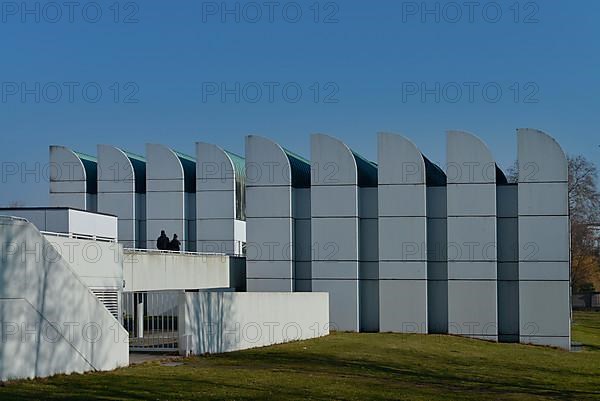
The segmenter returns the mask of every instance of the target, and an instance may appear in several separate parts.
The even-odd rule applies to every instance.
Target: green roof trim
[[[235,218],[242,221],[246,221],[246,200],[245,196],[246,180],[245,158],[235,153],[225,150],[223,150],[232,162],[235,175],[235,189],[236,197],[235,195],[236,205]]]
[[[231,160],[233,164],[236,175],[240,176],[241,177],[245,177],[245,158],[235,153],[225,150],[224,151],[226,154]]]
[[[184,172],[184,184],[185,192],[190,193],[196,193],[196,159],[190,156],[172,149],[171,149],[176,155],[179,159],[182,165]]]
[[[92,162],[97,163],[97,157],[85,153],[74,151],[73,151],[80,159],[85,160]]]
[[[310,177],[311,170],[310,161],[303,157],[293,152],[283,148],[284,152],[288,158],[291,168],[292,187],[299,188],[310,188],[311,182],[311,175]]]
[[[432,162],[426,157],[422,153],[421,155],[424,161],[425,166],[426,178],[426,185],[432,187],[446,186],[447,180],[446,175],[440,167],[436,164]]]
[[[357,165],[358,175],[358,185],[361,187],[377,187],[378,183],[378,165],[375,163],[370,161],[361,155],[353,151],[352,152],[354,157]]]
[[[309,160],[294,152],[287,149],[284,149],[284,150],[288,156],[290,156],[300,160],[301,161],[309,165],[310,165],[310,161]]]
[[[181,159],[182,159],[196,163],[196,159],[193,157],[173,149],[171,150]]]
[[[72,151],[81,161],[84,167],[86,174],[86,192],[90,194],[97,194],[97,158],[88,154],[80,152]]]
[[[123,149],[120,149],[128,158],[138,160],[144,162],[146,162],[146,158],[145,157],[134,153]]]
[[[122,149],[120,149],[129,159],[131,163],[134,170],[135,176],[135,189],[136,193],[146,193],[146,161],[145,157],[136,154]]]

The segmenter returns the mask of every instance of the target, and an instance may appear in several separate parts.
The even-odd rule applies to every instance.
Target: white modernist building
[[[147,162],[146,177],[146,247],[150,249],[156,249],[156,239],[163,229],[170,235],[177,234],[182,245],[182,250],[195,250],[196,244],[195,230],[196,226],[195,216],[196,178],[196,161],[191,157],[160,144],[146,144],[146,158]]]
[[[196,249],[201,252],[214,252],[240,255],[243,251],[243,245],[246,241],[245,180],[245,159],[231,152],[226,151],[215,145],[201,142],[197,142],[196,147],[197,162],[196,167],[196,234],[197,242]]]
[[[427,159],[409,139],[399,135],[383,133],[378,136],[378,156],[379,164],[378,187],[379,249],[379,293],[380,331],[427,333],[432,332],[445,332],[447,325],[446,301],[447,297],[447,276],[445,255],[439,252],[446,244],[445,174]],[[410,306],[398,309],[397,304]]]
[[[495,341],[534,343],[570,348],[569,235],[566,158],[558,143],[542,132],[527,129],[518,131],[519,183],[508,183],[486,145],[474,135],[454,130],[447,134],[447,168],[436,167],[407,137],[388,133],[378,135],[378,162],[372,163],[332,136],[316,134],[311,137],[311,156],[309,161],[268,139],[253,135],[246,137],[245,158],[204,142],[196,142],[195,159],[161,145],[147,145],[144,158],[110,146],[98,146],[98,159],[57,146],[50,148],[51,162],[59,167],[51,177],[50,187],[52,204],[115,214],[119,217],[118,239],[126,247],[153,248],[160,230],[178,234],[186,250],[245,256],[245,281],[248,292],[325,292],[329,294],[329,320],[337,330],[378,332],[449,333]],[[116,166],[123,172],[114,180],[109,166]],[[145,283],[139,271],[135,283]],[[172,288],[180,281],[169,279]]]
[[[97,161],[94,157],[81,153],[75,152],[63,146],[50,146],[49,152],[50,166],[49,164],[50,178],[50,206],[63,207],[69,207],[77,209],[92,211],[96,211],[97,181]]]
[[[566,348],[570,348],[570,249],[568,191],[568,164],[564,153],[556,141],[541,131],[529,129],[518,130],[519,183],[518,188],[518,268],[519,288],[518,292],[519,334],[521,342],[552,345]]]
[[[97,145],[98,178],[97,211],[118,216],[118,235],[121,243],[126,247],[134,248],[143,246],[146,237],[145,222],[146,160],[142,157],[109,145]]]
[[[246,195],[247,235],[248,241],[246,254],[248,291],[270,291],[291,292],[311,291],[310,252],[311,247],[310,190],[310,165],[308,161],[284,149],[268,139],[257,136],[248,136],[246,140]]]
[[[447,162],[448,295],[448,331],[452,334],[459,334],[496,341],[498,337],[497,300],[497,246],[496,179],[497,167],[491,153],[482,141],[468,133],[453,131],[448,133]]]
[[[312,270],[312,290],[330,292],[330,316],[335,327],[340,330],[359,331],[378,331],[379,327],[377,204],[377,165],[363,158],[340,141],[327,135],[316,134],[311,137],[311,161],[312,165],[311,178],[311,231],[313,247]]]

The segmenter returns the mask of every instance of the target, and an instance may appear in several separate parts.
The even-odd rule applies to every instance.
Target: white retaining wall
[[[68,264],[30,222],[7,217],[0,217],[0,238],[2,249],[0,264],[0,321],[2,325],[2,344],[0,348],[0,380],[42,377],[63,373],[110,370],[129,365],[128,334],[120,324],[86,286]]]
[[[327,293],[259,293],[212,292],[182,293],[179,303],[179,312],[180,354],[191,354],[221,353],[329,335],[329,297]]]
[[[239,286],[244,280],[238,276],[243,274],[243,265],[231,263],[231,257],[224,255],[215,255],[183,254],[164,252],[150,252],[131,250],[125,250],[123,263],[124,269],[125,291],[144,291],[190,289],[226,288]]]

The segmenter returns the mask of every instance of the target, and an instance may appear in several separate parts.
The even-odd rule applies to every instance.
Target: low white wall
[[[76,209],[52,207],[48,208],[38,207],[26,208],[0,208],[0,215],[13,216],[26,219],[32,223],[39,230],[60,233],[111,239],[117,239],[117,217],[110,215],[85,211]]]
[[[0,262],[0,318],[2,338],[0,349],[0,380],[41,377],[62,373],[82,372],[94,370],[109,370],[129,365],[128,335],[125,330],[88,288],[55,249],[30,222],[0,216],[0,244],[2,248]]]
[[[123,249],[122,245],[115,242],[96,241],[90,240],[55,236],[50,234],[45,234],[46,238],[88,287],[97,288],[112,288],[121,290],[123,283]]]
[[[329,293],[241,293],[212,291],[208,292],[182,293],[179,302],[179,345],[181,354],[221,353],[329,335]]]
[[[89,212],[71,209],[69,212],[69,233],[95,236],[114,239],[118,239],[118,228],[117,217],[109,215]]]
[[[124,269],[125,291],[147,291],[162,290],[195,289],[226,288],[230,287],[230,264],[229,257],[224,255],[205,255],[181,254],[164,252],[150,252],[125,249],[124,254]]]

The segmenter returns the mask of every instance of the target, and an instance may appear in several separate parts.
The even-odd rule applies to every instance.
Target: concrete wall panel
[[[494,216],[496,213],[496,202],[489,203],[487,202],[481,202],[481,198],[490,199],[496,196],[496,184],[480,184],[474,183],[471,185],[465,185],[463,182],[458,184],[448,184],[448,191],[447,206],[449,211],[454,214],[463,213],[472,216]]]
[[[311,205],[310,201],[311,197],[311,192],[310,188],[293,188],[292,207],[292,211],[295,218],[300,219],[311,219]]]
[[[110,214],[117,216],[120,220],[135,221],[135,194],[98,192],[98,212]],[[124,235],[119,235],[119,237],[125,239]],[[133,238],[126,238],[130,240]]]
[[[380,280],[380,332],[428,333],[427,322],[423,322],[423,316],[427,316],[427,303],[422,302],[423,294],[427,295],[427,280]],[[403,318],[398,320],[398,309],[402,309]]]
[[[229,244],[230,240],[233,236],[233,229],[232,225],[223,224],[222,219],[202,219],[197,226],[198,233],[197,234],[197,239],[200,243],[215,241],[222,245]]]
[[[521,307],[521,335],[526,337],[531,336],[540,337],[544,336],[555,337],[570,337],[570,325],[564,324],[558,324],[557,318],[571,315],[569,303],[563,301],[570,298],[569,289],[562,281],[537,281],[521,281],[519,298],[522,305],[527,305],[527,308]],[[546,297],[549,292],[553,293],[553,297]],[[537,309],[531,306],[537,306]],[[529,326],[530,330],[526,330]]]
[[[450,333],[492,340],[498,340],[497,286],[497,236],[496,213],[496,165],[490,152],[482,141],[468,133],[456,131],[448,131],[447,158],[448,268],[448,329]]]
[[[570,274],[568,270],[564,268],[565,262],[563,261],[520,261],[518,275],[519,279],[523,281],[536,281],[540,280],[549,281],[566,281],[570,280]]]
[[[379,206],[380,210],[379,217],[404,217],[425,216],[426,210],[426,203],[422,203],[425,196],[423,185],[380,185],[379,190],[380,202]]]
[[[311,220],[312,241],[314,245],[312,265],[313,291],[324,291],[330,293],[330,318],[333,324],[341,330],[360,331],[359,278],[359,241],[358,168],[352,151],[340,141],[327,135],[315,134],[311,136]],[[326,249],[331,245],[335,248],[333,254]],[[340,208],[332,207],[340,202]]]
[[[476,261],[495,261],[497,252],[497,242],[496,217],[457,217],[449,215],[447,220],[448,240],[448,261],[464,261],[469,263]]]
[[[225,191],[203,190],[199,186],[198,188],[196,198],[197,202],[198,220],[207,219],[222,219],[227,220],[228,226],[230,231],[233,232],[233,219],[235,219],[235,204],[234,191]]]
[[[183,249],[187,249],[186,245],[185,198],[185,179],[183,167],[178,157],[174,151],[162,145],[154,144],[146,144],[147,169],[146,176],[146,211],[148,216],[146,225],[147,235],[147,248],[156,250],[156,238],[160,235],[160,231],[164,229],[171,239],[174,232],[177,234],[183,246]]]
[[[379,276],[380,280],[407,280],[411,281],[416,280],[423,280],[423,277],[428,277],[428,267],[426,261],[409,261],[399,260],[393,261],[379,260]]]
[[[302,262],[310,262],[312,258],[312,245],[303,239],[310,238],[311,233],[311,221],[308,219],[294,219],[294,257],[295,263]]]
[[[329,334],[328,295],[321,293],[285,294],[277,293],[199,292],[182,294],[179,313],[181,353],[185,355],[228,352],[317,337]]]
[[[196,255],[174,254],[129,250],[125,250],[123,266],[125,285],[125,291],[150,291],[188,289],[230,288],[236,273],[231,264],[229,257],[224,255]]]
[[[379,237],[380,248],[379,255],[381,261],[424,261],[426,258],[426,217],[382,217],[379,222],[380,238]],[[398,230],[400,226],[403,230]]]
[[[382,133],[378,135],[378,150],[379,172],[378,176],[379,226],[379,297],[380,331],[428,333],[427,257],[426,170],[424,158],[415,145],[408,139],[398,135]]]
[[[70,207],[84,210],[88,210],[87,194],[87,175],[82,161],[74,152],[67,148],[62,146],[50,146],[49,153],[50,167],[49,165],[50,185],[50,206],[57,207]]]
[[[48,252],[53,247],[30,222],[3,217],[0,221],[0,238],[5,244],[9,239],[23,243],[19,247],[23,252],[6,253],[2,259],[3,280],[0,286],[0,321],[13,323],[17,329],[28,331],[4,336],[0,354],[0,380],[19,379],[50,376],[55,374],[94,371],[105,371],[129,365],[129,354],[126,331],[76,274],[65,259],[57,253]],[[100,331],[100,335],[90,342],[91,333]],[[92,324],[95,329],[87,331]],[[79,326],[73,326],[73,322],[77,322]]]
[[[427,243],[426,250],[427,254],[428,298],[428,333],[448,333],[448,290],[447,285],[448,281],[447,248],[447,201],[446,186],[428,186],[426,191],[427,211]]]
[[[247,218],[248,228],[247,232],[249,240],[247,244],[247,256],[250,261],[287,261],[290,270],[293,262],[292,258],[293,254],[293,244],[291,240],[293,228],[293,219],[289,218],[273,218],[267,219]],[[249,278],[253,277],[252,271],[249,271]],[[285,277],[289,277],[286,268]]]
[[[247,278],[247,292],[294,292],[293,280],[281,278],[276,279],[264,278]]]
[[[527,185],[523,185],[519,192],[519,204],[523,205],[521,212],[522,216],[530,215],[534,216],[542,214],[550,216],[555,215],[564,215],[564,211],[568,209],[568,199],[563,196],[568,190],[568,184],[565,182],[557,183],[539,183]]]
[[[252,205],[247,209],[247,218],[267,218],[280,217],[287,218],[291,217],[292,209],[292,202],[291,200],[292,190],[291,186],[279,186],[275,187],[261,186],[263,187],[248,186],[246,190],[247,197],[252,199]]]
[[[326,260],[341,260],[358,262],[358,218],[313,218],[311,223],[313,242],[315,245],[314,256],[316,261]]]
[[[265,138],[253,135],[246,137],[246,169],[247,229],[248,291],[294,291],[296,287],[296,262],[310,260],[310,220],[306,219],[310,205],[310,188],[297,188],[294,179],[294,163],[302,163],[297,156],[293,156],[277,144]],[[301,221],[297,218],[306,218]],[[306,290],[305,284],[302,288]]]
[[[293,267],[288,261],[264,260],[255,260],[247,262],[247,268],[252,272],[252,276],[247,279],[279,279],[291,281],[294,274]]]
[[[371,219],[378,220],[378,187],[359,187],[359,215],[361,219]]]
[[[347,280],[337,279],[325,280],[327,279],[315,279],[313,270],[312,292],[328,292],[330,295],[329,305],[330,321],[330,327],[332,330],[347,331],[359,331],[360,320],[359,319],[359,281],[352,279]]]
[[[319,185],[312,188],[311,201],[312,218],[319,217],[354,217],[358,216],[358,192],[355,186],[343,186],[333,185],[323,186]]]
[[[344,280],[358,280],[359,274],[359,267],[356,261],[350,261],[328,260],[317,261],[313,259],[312,264],[312,274],[313,280],[320,280],[324,279],[329,280],[333,280],[337,279]]]
[[[541,131],[521,128],[518,132],[519,196],[519,304],[520,342],[558,346],[570,349],[570,271],[568,208],[567,198],[568,165],[566,156],[556,141]]]
[[[460,335],[490,340],[497,340],[497,285],[495,280],[468,281],[466,280],[448,280],[448,329],[450,334]],[[453,268],[449,265],[449,269]],[[472,302],[466,302],[468,300]]]
[[[569,233],[569,221],[567,215],[559,216],[548,216],[540,217],[527,215],[519,217],[520,257],[522,261],[561,261],[566,262],[568,267],[569,257],[569,246],[570,242]]]

